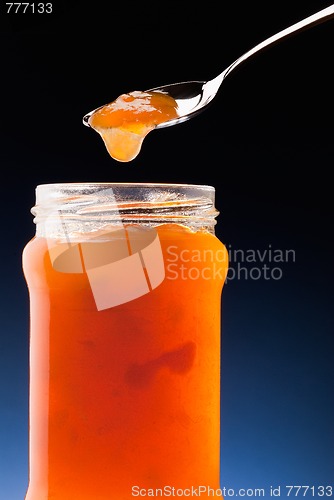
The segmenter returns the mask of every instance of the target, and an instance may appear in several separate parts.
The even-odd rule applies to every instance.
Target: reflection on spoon
[[[270,37],[241,56],[221,73],[213,79],[208,81],[192,81],[176,83],[162,86],[143,92],[133,92],[121,96],[114,102],[101,107],[87,114],[83,119],[84,124],[92,127],[101,135],[111,156],[118,161],[131,161],[139,154],[143,140],[150,131],[156,128],[162,128],[178,124],[188,120],[204,110],[209,103],[214,99],[222,83],[229,74],[242,63],[265,48],[283,39],[334,17],[334,5],[331,5]]]

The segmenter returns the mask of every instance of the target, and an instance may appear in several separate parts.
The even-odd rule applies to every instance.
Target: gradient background
[[[229,77],[208,110],[187,123],[148,134],[139,157],[129,164],[117,163],[109,157],[99,136],[81,123],[82,115],[128,91],[145,89],[177,81],[210,79],[258,42],[330,4],[326,1],[270,2],[205,2],[203,7],[188,2],[137,4],[125,1],[111,9],[106,2],[57,1],[52,15],[7,16],[4,3],[0,3],[1,132],[0,136],[1,196],[2,208],[0,362],[0,500],[24,499],[28,469],[28,295],[21,267],[21,251],[35,232],[30,209],[34,203],[35,185],[50,182],[100,181],[177,182],[215,185],[219,214],[217,234],[230,250],[294,249],[296,260],[283,263],[263,262],[282,270],[282,279],[231,279],[223,291],[222,411],[222,486],[229,488],[263,488],[268,499],[271,487],[281,486],[280,496],[286,499],[285,485],[334,486],[334,446],[333,413],[334,408],[333,255],[332,181],[330,175],[333,164],[334,75],[333,71],[334,21],[310,29],[262,53]],[[241,264],[249,270],[263,265],[260,261]]]

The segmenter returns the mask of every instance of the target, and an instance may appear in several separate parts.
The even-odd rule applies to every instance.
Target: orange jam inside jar
[[[97,132],[100,134],[111,157],[121,162],[127,162],[132,160],[139,154],[143,141],[147,134],[151,131],[159,124],[177,118],[177,102],[170,96],[161,92],[150,92],[134,91],[129,93],[120,95],[116,100],[93,111],[86,119],[86,123]]]
[[[221,295],[228,264],[226,247],[214,234],[216,211],[213,204],[214,189],[206,186],[87,184],[38,186],[35,210],[37,233],[24,250],[23,262],[30,295],[31,321],[30,354],[30,388],[29,485],[26,500],[47,499],[64,500],[131,499],[135,496],[161,496],[161,490],[171,494],[173,488],[186,496],[202,487],[201,498],[212,498],[212,491],[220,492],[220,373]]]

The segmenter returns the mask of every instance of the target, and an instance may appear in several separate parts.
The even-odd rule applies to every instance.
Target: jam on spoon
[[[83,122],[97,131],[102,137],[111,156],[118,161],[131,161],[139,154],[143,140],[148,133],[155,128],[163,128],[183,122],[203,111],[216,95],[225,78],[242,63],[260,51],[294,34],[328,20],[333,19],[334,15],[334,4],[333,4],[279,32],[260,43],[242,55],[222,72],[212,80],[180,82],[150,89],[144,92],[138,91],[122,95],[113,102],[89,113],[83,118]]]
[[[128,162],[132,160],[139,154],[142,143],[147,134],[155,128],[158,124],[177,118],[177,102],[168,94],[157,91],[153,92],[134,91],[129,93],[120,95],[116,100],[97,109],[88,114],[84,117],[83,122],[100,134],[111,157],[121,162]]]

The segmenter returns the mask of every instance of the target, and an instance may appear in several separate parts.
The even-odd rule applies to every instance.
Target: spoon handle
[[[298,22],[263,41],[245,53],[229,66],[220,74],[212,80],[207,82],[203,87],[207,86],[210,87],[209,91],[213,93],[217,92],[222,82],[230,72],[251,56],[267,47],[267,46],[272,45],[279,41],[305,29],[321,23],[334,17],[334,4]]]

